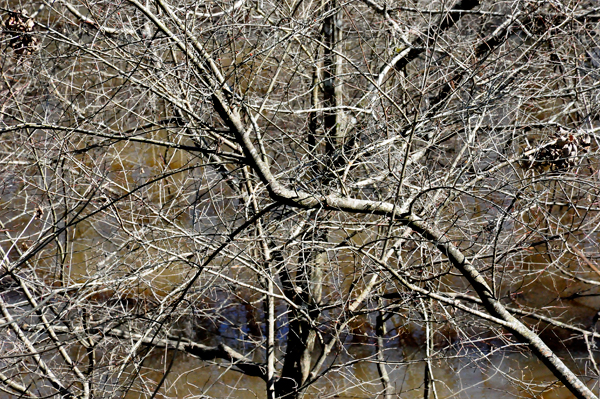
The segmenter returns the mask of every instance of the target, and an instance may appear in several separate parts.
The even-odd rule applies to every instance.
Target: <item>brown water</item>
[[[528,398],[560,399],[572,397],[568,390],[556,387],[554,378],[547,369],[534,358],[516,352],[500,351],[495,353],[473,350],[468,353],[448,352],[433,364],[436,391],[439,398],[482,398],[489,399]],[[198,397],[203,394],[216,398],[236,398],[245,399],[266,398],[265,385],[262,380],[243,376],[239,373],[209,365],[179,353],[164,387],[167,397],[187,398]],[[376,367],[373,363],[357,363],[343,373],[331,372],[307,392],[306,398],[374,398],[382,392]],[[391,382],[399,397],[410,399],[423,399],[423,384],[424,362],[416,359],[422,358],[423,352],[413,348],[404,348],[390,354],[390,360],[399,362],[393,367],[388,367]],[[150,385],[159,380],[171,359],[170,354],[166,359],[155,356],[147,362],[154,363],[141,374]],[[582,366],[577,355],[563,353],[570,366]],[[600,388],[597,381],[591,380],[587,383],[598,394]],[[127,398],[134,399],[146,397],[129,391]],[[587,357],[586,353],[580,353],[581,357]]]
[[[536,359],[513,350],[496,350],[483,341],[473,344],[470,337],[458,335],[456,331],[447,331],[447,339],[455,345],[444,351],[443,339],[438,340],[433,365],[436,392],[439,398],[496,398],[519,397],[567,398],[571,395],[564,389],[555,387],[555,380],[546,367]],[[63,278],[65,283],[83,283],[103,267],[107,252],[121,257],[121,261],[112,265],[116,276],[137,268],[148,268],[146,279],[132,288],[131,295],[161,298],[184,281],[191,268],[179,262],[155,266],[153,260],[166,256],[156,249],[147,248],[143,257],[116,243],[124,244],[128,238],[120,229],[116,219],[106,213],[79,225],[70,234],[69,256]],[[600,299],[593,295],[556,301],[557,296],[566,297],[581,290],[583,286],[559,275],[542,248],[530,248],[527,254],[506,264],[513,283],[505,288],[513,292],[514,306],[528,306],[546,310],[561,319],[589,328],[600,303]],[[258,378],[247,377],[222,365],[204,362],[179,352],[163,387],[164,397],[191,398],[204,394],[217,398],[265,398],[265,383]],[[308,390],[307,398],[372,398],[382,391],[373,353],[373,326],[365,320],[349,326],[354,336],[347,340],[337,362],[357,362],[351,366],[329,373]],[[423,332],[417,327],[407,329],[404,320],[390,319],[398,335],[389,345],[386,351],[389,361],[387,368],[396,393],[403,398],[423,398],[424,353],[419,346],[423,339]],[[169,367],[174,352],[162,353],[156,351],[144,361],[137,383],[154,387]],[[33,233],[42,229],[42,221],[27,215],[11,219],[20,213],[4,212],[4,218],[11,218],[10,231],[21,231],[27,226],[26,232]],[[562,351],[562,357],[581,376],[596,374],[585,361],[589,353]],[[154,162],[137,160],[143,164],[124,168],[136,172],[128,176],[124,171],[123,184],[135,183],[135,174],[140,183],[149,177],[142,175],[159,167]],[[598,277],[576,257],[569,254],[562,260],[563,266],[592,280]],[[569,341],[570,333],[539,326],[541,335],[549,342],[557,343],[560,338],[582,350],[582,342]],[[165,235],[160,238],[160,248],[180,251],[188,245],[186,240]],[[353,275],[355,260],[340,253],[337,258],[340,275]],[[168,189],[163,182],[148,188],[149,202],[161,203]],[[238,322],[236,328],[247,329],[251,318],[241,308],[232,312],[229,319]],[[150,214],[133,216],[130,223],[139,223],[139,228],[158,221],[158,216]],[[5,195],[1,201],[15,208],[27,207],[22,198]],[[40,256],[41,271],[50,273],[53,269],[52,257]],[[185,185],[195,176],[176,175],[168,186]],[[194,223],[189,213],[182,213],[176,223],[187,229]],[[253,274],[243,267],[231,264],[230,269],[239,270],[241,280],[249,281]],[[200,223],[209,224],[208,220],[216,214],[208,202]],[[257,298],[256,294],[240,288],[237,293],[246,298]],[[129,399],[147,397],[133,389],[126,394]],[[351,280],[341,280],[340,285],[346,293]],[[459,279],[449,277],[447,283],[461,286]],[[596,381],[590,379],[589,386],[599,390]],[[586,290],[585,294],[594,294],[597,290]],[[262,361],[261,354],[257,354],[257,361]],[[226,184],[220,188],[227,191]]]

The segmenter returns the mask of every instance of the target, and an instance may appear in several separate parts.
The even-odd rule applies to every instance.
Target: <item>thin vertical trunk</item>
[[[274,300],[274,289],[273,258],[269,244],[267,243],[261,221],[257,219],[256,226],[257,238],[261,245],[263,262],[264,266],[265,280],[264,284],[267,290],[266,305],[265,314],[266,312],[266,335],[267,333],[266,348],[267,378],[267,399],[276,399],[275,376],[275,340],[276,320]],[[251,174],[249,170],[245,169],[243,170],[247,193],[247,198],[251,199],[252,208],[255,213],[259,213],[259,209],[252,183]]]
[[[267,345],[266,349],[267,365],[267,399],[276,399],[275,378],[275,339],[276,319],[274,301],[274,286],[272,278],[268,278],[267,285],[267,289],[268,293],[267,298]],[[272,275],[269,272],[269,277]]]
[[[337,0],[329,0],[323,7],[329,15],[323,22],[323,41],[325,45],[323,52],[322,84],[323,100],[320,105],[318,83],[321,73],[321,69],[318,64],[318,50],[316,54],[313,75],[312,109],[317,109],[321,104],[326,110],[323,114],[323,133],[325,137],[324,162],[326,168],[320,168],[317,162],[312,168],[316,176],[320,176],[323,189],[327,190],[334,178],[330,170],[344,161],[340,154],[343,143],[342,115],[339,107],[342,102],[342,88],[337,80],[341,69],[341,57],[336,53],[341,34]],[[284,290],[299,308],[307,310],[310,319],[314,320],[319,317],[322,296],[323,272],[328,256],[320,244],[328,241],[327,231],[317,225],[314,230],[312,243],[301,251],[298,261],[298,268],[293,279],[287,270],[280,276]],[[288,332],[286,353],[280,379],[277,384],[277,396],[293,399],[301,397],[303,393],[302,387],[310,375],[317,333],[305,315],[295,309],[290,309],[291,318]],[[320,155],[318,137],[319,121],[317,112],[312,112],[309,116],[308,146],[315,159]]]
[[[324,8],[329,15],[324,19],[323,28],[324,44],[323,95],[323,106],[327,109],[324,114],[324,128],[326,136],[326,146],[325,151],[328,162],[332,167],[344,161],[340,153],[343,143],[343,136],[345,131],[343,124],[343,113],[339,107],[342,105],[343,97],[343,89],[339,78],[342,67],[342,58],[339,54],[340,49],[338,48],[342,38],[341,25],[341,13],[338,6],[338,0],[329,0]]]
[[[318,156],[318,141],[319,117],[319,113],[316,111],[311,111],[308,116],[308,133],[307,140],[308,148],[313,159],[312,166],[313,179],[320,175],[319,161],[317,160]],[[312,79],[311,106],[311,110],[317,110],[320,105],[320,101],[319,97],[320,91],[321,70],[319,58],[320,51],[318,46],[315,51],[313,66]]]
[[[437,393],[435,386],[431,361],[433,345],[433,332],[431,328],[431,321],[429,318],[430,309],[426,305],[424,300],[420,298],[420,304],[422,308],[422,315],[425,326],[426,346],[425,360],[424,379],[424,389],[423,398],[428,399],[431,397],[437,399]]]
[[[392,399],[393,395],[393,391],[385,364],[387,363],[384,354],[384,337],[387,332],[385,325],[385,311],[379,311],[376,320],[376,332],[377,340],[376,344],[377,354],[377,366],[380,378],[383,388],[383,395],[384,399]],[[380,298],[379,301],[379,307],[382,308],[383,302]]]

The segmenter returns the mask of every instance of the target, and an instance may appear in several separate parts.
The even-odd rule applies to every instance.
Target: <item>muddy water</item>
[[[436,354],[433,363],[435,386],[439,398],[490,398],[523,397],[570,398],[568,391],[554,387],[554,379],[545,366],[535,359],[514,351],[505,350],[493,352],[488,348],[476,347],[463,337],[464,342],[451,349]],[[584,292],[585,296],[571,296],[582,290],[583,286],[564,277],[545,253],[545,248],[532,247],[522,256],[508,262],[511,285],[505,288],[512,293],[513,306],[529,306],[547,311],[563,320],[588,328],[592,327],[593,317],[600,307],[600,301],[593,290]],[[149,268],[152,283],[138,288],[137,294],[146,289],[151,290],[153,295],[163,296],[174,286],[179,285],[186,270],[179,271],[172,263],[153,269],[152,259],[160,256],[159,251],[148,250],[145,257],[137,257],[126,247],[127,236],[117,239],[120,227],[116,220],[107,215],[79,225],[69,238],[70,248],[69,259],[64,277],[65,282],[82,282],[104,265],[96,259],[103,259],[106,252],[125,259],[114,267]],[[177,355],[164,386],[165,396],[181,398],[196,397],[203,394],[217,398],[261,398],[265,396],[264,382],[257,378],[246,377],[236,372],[171,351],[165,357],[155,353],[145,360],[140,376],[141,382],[153,387],[168,368],[172,357]],[[364,360],[341,370],[328,373],[308,391],[307,398],[337,397],[342,398],[373,398],[382,390],[372,352],[373,341],[357,339],[355,344],[348,344],[341,360],[349,362],[359,359]],[[423,396],[424,355],[418,344],[423,333],[417,330],[408,332],[403,342],[397,342],[385,352],[389,360],[388,371],[396,393],[403,398],[419,398]],[[143,183],[159,167],[148,160],[137,160],[138,164],[123,167],[122,185]],[[590,280],[597,280],[598,276],[570,253],[561,260],[561,266]],[[579,375],[594,375],[596,371],[587,369],[582,360],[588,357],[587,352],[564,352],[562,356]],[[187,229],[206,231],[207,226],[196,226],[196,223],[206,223],[217,211],[202,211],[195,222],[189,212],[181,213],[179,223]],[[540,334],[548,341],[558,342],[557,338],[570,339],[569,333],[540,326]],[[149,202],[164,204],[165,187],[156,185],[145,192]],[[179,250],[186,241],[162,236],[161,247]],[[32,219],[25,216],[13,220],[12,230],[18,231]],[[154,223],[155,215],[145,215],[130,220],[141,225]],[[22,207],[22,199],[6,196],[1,201],[11,204],[15,209]],[[353,329],[367,335],[373,335],[373,326],[362,324]],[[229,320],[239,320],[241,325],[249,325],[249,317],[243,316],[241,310]],[[185,174],[174,176],[171,186],[186,185]],[[29,228],[30,232],[42,230],[41,222],[36,218]],[[340,266],[341,274],[353,274],[352,262],[348,261],[348,267]],[[127,394],[128,398],[146,398],[132,390]],[[340,284],[347,291],[350,279]],[[588,255],[595,249],[581,247]],[[567,345],[582,344],[567,340]],[[589,381],[591,387],[598,388],[594,381]],[[182,162],[178,162],[170,168],[178,168]],[[557,295],[566,299],[556,302]],[[339,255],[340,263],[347,261]],[[540,385],[547,385],[543,393]],[[436,350],[445,350],[441,344]],[[207,209],[214,205],[204,204]],[[113,181],[120,181],[116,176]]]
[[[554,387],[554,379],[545,366],[535,359],[514,351],[505,350],[492,352],[490,348],[475,347],[463,336],[463,342],[451,349],[436,354],[433,364],[436,391],[439,398],[492,398],[521,397],[567,398],[571,395],[565,390]],[[556,301],[557,295],[566,298],[581,290],[583,286],[563,277],[544,253],[546,249],[533,247],[523,256],[510,262],[511,286],[506,288],[513,293],[514,305],[527,306],[546,310],[559,318],[588,328],[592,326],[593,316],[600,307],[600,301],[593,291],[586,291],[584,296]],[[262,380],[245,376],[214,364],[202,362],[190,356],[170,351],[165,357],[156,353],[146,359],[139,377],[143,383],[153,386],[159,381],[171,362],[172,357],[177,355],[164,386],[164,396],[179,398],[198,397],[203,394],[216,398],[265,398],[265,386]],[[308,398],[374,398],[382,390],[373,356],[373,343],[367,339],[358,346],[358,338],[356,344],[348,344],[341,360],[350,362],[359,359],[364,360],[344,369],[327,374],[307,392]],[[69,239],[72,243],[65,281],[80,282],[101,266],[92,254],[113,253],[118,249],[114,236],[108,241],[106,237],[117,234],[120,226],[107,216],[79,226]],[[417,346],[423,333],[417,330],[408,332],[403,342],[397,342],[385,352],[389,360],[388,371],[396,393],[403,398],[423,398],[424,352]],[[153,271],[152,286],[153,294],[164,297],[170,288],[179,284],[183,275],[172,264]],[[582,360],[588,357],[587,352],[563,352],[562,356],[579,375],[595,375],[594,370],[587,369]],[[571,254],[562,259],[562,265],[571,271],[578,270],[579,275],[592,280],[597,279],[596,275]],[[568,339],[570,335],[563,331],[547,329],[540,325],[540,332],[547,341],[558,342],[557,338]],[[149,250],[147,257],[133,258],[127,267],[144,268],[155,253]],[[181,242],[166,236],[162,242],[163,247],[181,248]],[[241,309],[229,319],[249,325],[249,317],[242,315]],[[188,213],[182,213],[180,223],[190,228],[196,228]],[[365,323],[354,330],[372,336],[373,327]],[[19,229],[18,225],[26,225],[29,219],[25,217],[13,221],[15,231]],[[151,170],[157,166],[148,163],[131,170]],[[136,393],[134,388],[126,396],[133,399],[147,397]],[[341,265],[342,272],[353,274],[351,261],[346,269]],[[153,197],[165,189],[161,187],[155,192],[149,189],[148,196]],[[589,381],[589,386],[598,389],[596,381]],[[6,197],[6,202],[13,201],[13,205],[21,202]],[[150,221],[151,215],[143,219],[143,224]],[[590,254],[593,248],[581,248]],[[121,248],[125,260],[128,251]],[[582,344],[566,340],[566,345],[574,344]],[[139,183],[149,176],[141,176]],[[36,220],[31,229],[41,222]],[[437,351],[445,350],[440,344]],[[108,246],[101,249],[98,243]],[[539,388],[546,385],[545,391]]]
[[[517,352],[500,351],[495,353],[477,350],[465,352],[448,351],[444,356],[444,360],[434,361],[433,368],[436,382],[435,389],[439,398],[482,398],[489,399],[526,398],[560,399],[572,397],[565,388],[557,388],[554,383],[555,379],[546,368],[535,359]],[[165,383],[165,395],[179,398],[200,397],[204,394],[216,398],[231,398],[248,399],[265,398],[265,383],[257,378],[250,378],[224,368],[220,369],[179,353],[170,374]],[[358,363],[341,373],[333,372],[324,377],[307,393],[306,398],[374,398],[382,392],[376,367],[374,363]],[[424,369],[423,352],[414,348],[404,348],[388,355],[390,360],[397,364],[388,368],[391,382],[397,396],[408,399],[423,399],[423,381]],[[166,359],[157,357],[148,360],[152,364],[141,375],[150,384],[162,379],[162,373],[172,359],[170,354]],[[583,374],[583,363],[577,358],[587,357],[586,353],[566,353],[559,353],[569,364]],[[589,380],[588,384],[598,395],[600,388],[596,380]],[[135,399],[145,397],[130,391],[126,398]]]

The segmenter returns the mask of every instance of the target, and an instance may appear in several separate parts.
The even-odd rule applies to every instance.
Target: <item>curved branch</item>
[[[506,309],[494,296],[492,291],[483,277],[459,249],[443,238],[443,233],[416,216],[408,213],[394,212],[394,204],[332,195],[313,194],[298,190],[291,190],[279,183],[272,174],[253,144],[237,110],[228,106],[220,92],[214,92],[213,97],[213,104],[221,117],[234,133],[250,163],[266,186],[272,199],[281,203],[302,208],[318,208],[335,209],[351,213],[364,213],[385,215],[390,217],[395,214],[398,221],[417,232],[424,238],[434,244],[468,280],[482,300],[482,304],[491,315],[505,322],[504,326],[529,345],[535,354],[566,387],[578,398],[597,398],[539,337],[511,314]]]
[[[597,398],[586,385],[582,383],[579,379],[537,335],[509,312],[494,295],[491,289],[483,277],[458,248],[445,239],[442,232],[429,225],[419,218],[413,215],[404,215],[404,223],[436,246],[467,279],[477,293],[487,311],[493,316],[506,321],[506,328],[520,338],[523,342],[527,343],[535,354],[570,391],[578,398]]]
[[[117,338],[134,340],[146,346],[151,346],[154,348],[163,348],[173,350],[180,350],[206,361],[217,359],[228,361],[237,367],[240,371],[246,375],[258,377],[266,381],[266,365],[254,362],[224,343],[220,343],[214,346],[210,346],[197,343],[185,338],[168,335],[164,338],[157,338],[153,333],[151,337],[128,332],[118,329],[111,329],[107,331],[96,331],[104,336]],[[73,332],[66,327],[60,326],[53,326],[52,329],[57,333],[70,333]]]
[[[136,34],[136,30],[124,28],[120,29],[114,28],[110,28],[102,26],[97,22],[87,17],[82,14],[70,3],[64,0],[59,0],[58,2],[63,4],[68,10],[72,14],[83,23],[106,34],[125,34],[135,36]]]
[[[467,279],[482,300],[482,304],[492,316],[504,321],[503,325],[531,347],[534,353],[577,398],[597,398],[539,337],[511,314],[496,298],[484,278],[457,247],[444,239],[443,233],[416,216],[406,212],[406,203],[397,210],[393,203],[357,199],[335,195],[326,195],[290,189],[280,184],[271,172],[269,167],[262,159],[250,137],[250,132],[242,121],[239,107],[227,100],[228,96],[222,85],[217,84],[212,86],[215,90],[212,95],[213,106],[224,122],[231,130],[246,156],[249,163],[266,187],[271,198],[276,202],[306,209],[321,208],[344,211],[351,213],[376,214],[397,218],[399,222],[419,233],[422,237],[434,244]],[[205,79],[210,82],[223,82],[218,68],[209,68],[215,64],[212,59],[196,41],[192,41],[198,48],[199,55],[203,58],[202,62],[193,62]],[[456,23],[462,13],[445,15],[436,29],[440,31],[448,29]],[[478,0],[459,0],[452,9],[467,10],[479,4]],[[401,65],[419,56],[409,52],[403,60],[397,60],[395,66]],[[141,9],[145,8],[135,0],[129,1]],[[168,14],[171,10],[158,0]],[[155,24],[162,24],[154,19]],[[154,17],[148,12],[149,18]]]

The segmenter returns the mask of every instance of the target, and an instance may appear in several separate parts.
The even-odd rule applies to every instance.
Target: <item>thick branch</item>
[[[390,216],[397,215],[398,221],[416,231],[423,237],[433,243],[469,281],[481,299],[484,306],[492,316],[505,321],[505,326],[531,347],[533,351],[547,366],[560,381],[578,398],[595,398],[592,392],[564,364],[535,333],[509,313],[506,309],[494,296],[492,291],[476,268],[469,262],[459,249],[444,239],[441,232],[414,215],[408,214],[401,207],[398,213],[394,204],[332,195],[315,194],[297,190],[290,190],[277,181],[255,147],[243,122],[238,107],[226,100],[227,95],[223,89],[216,88],[212,96],[215,109],[234,134],[238,143],[242,148],[250,164],[267,188],[271,199],[295,207],[335,209],[352,213],[369,213]],[[446,15],[435,29],[439,32],[450,28],[456,23],[462,14],[457,12]],[[401,67],[418,56],[424,49],[413,49],[401,59],[395,61],[395,67]],[[478,5],[479,1],[469,0],[461,0],[454,5],[453,10],[468,10]],[[199,51],[200,55],[209,66],[214,63],[205,51]],[[208,81],[222,81],[218,71],[213,71],[215,76],[206,77]],[[194,63],[200,73],[207,74],[211,73],[199,63]],[[433,38],[435,31],[427,33],[428,43]],[[142,6],[134,0],[130,0],[139,7]]]
[[[398,215],[398,221],[413,229],[426,239],[434,244],[469,281],[482,300],[483,304],[491,315],[506,322],[505,327],[511,331],[531,347],[533,351],[561,382],[578,398],[597,398],[560,359],[552,351],[537,335],[509,313],[499,301],[494,298],[493,293],[483,277],[477,270],[466,258],[459,249],[444,239],[441,232],[414,215],[394,212],[394,205],[390,203],[356,199],[334,195],[325,195],[313,194],[302,191],[288,189],[280,184],[271,173],[268,167],[263,161],[252,143],[239,115],[235,109],[228,107],[219,93],[214,93],[213,102],[220,115],[232,130],[247,156],[250,163],[266,186],[272,199],[289,205],[305,208],[321,208],[336,209],[352,213],[370,213],[390,216],[394,214]]]
[[[483,277],[458,248],[445,239],[443,233],[417,217],[412,215],[405,215],[403,220],[406,225],[434,244],[467,279],[477,293],[487,311],[492,315],[507,322],[506,327],[530,347],[537,356],[568,389],[578,398],[597,398],[577,377],[539,337],[511,314],[494,296],[492,291]]]
[[[169,335],[165,338],[159,338],[155,336],[144,336],[139,334],[131,333],[118,329],[110,329],[112,330],[102,331],[103,335],[109,337],[130,339],[141,342],[142,345],[173,350],[180,350],[206,361],[218,359],[224,360],[230,362],[238,368],[240,372],[246,375],[259,377],[266,381],[266,365],[254,362],[242,354],[225,344],[221,343],[214,346],[209,346],[197,343],[185,338],[181,338]],[[70,333],[71,332],[67,327],[53,326],[54,332]]]

